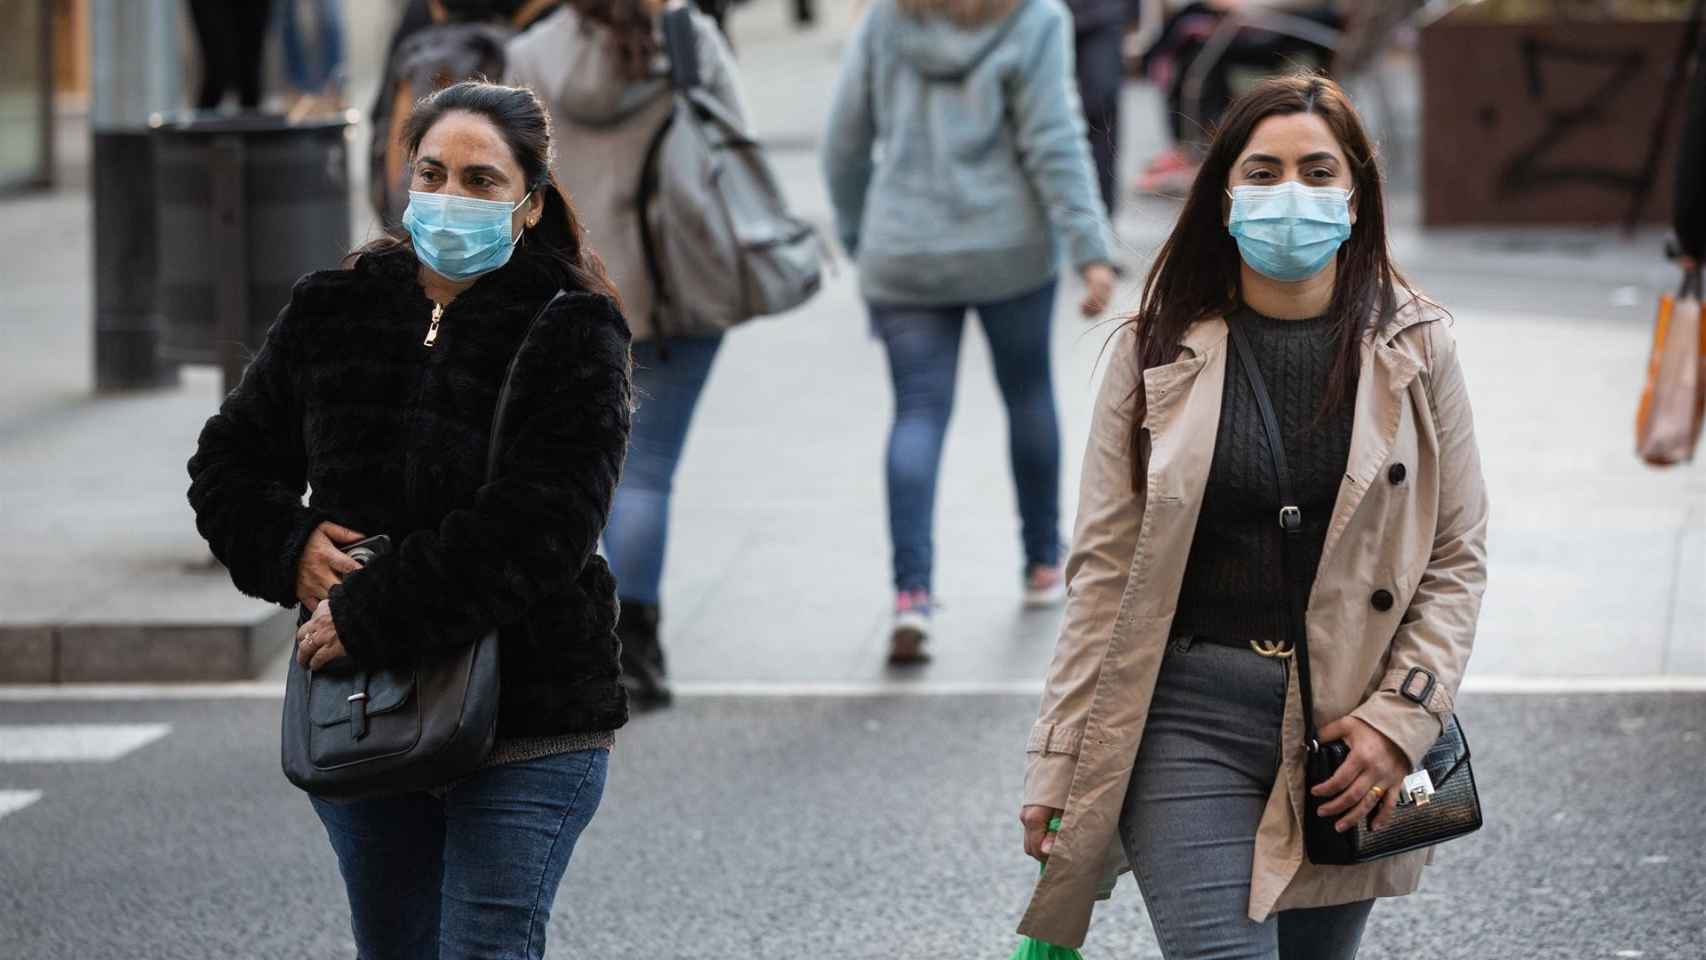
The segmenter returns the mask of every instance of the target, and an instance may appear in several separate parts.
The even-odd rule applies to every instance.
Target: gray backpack
[[[696,33],[689,9],[677,8],[664,14],[663,31],[675,101],[674,109],[651,140],[642,167],[636,202],[646,269],[656,291],[653,323],[659,337],[718,334],[756,317],[785,312],[807,301],[821,287],[821,241],[812,226],[791,215],[760,146],[701,84]]]

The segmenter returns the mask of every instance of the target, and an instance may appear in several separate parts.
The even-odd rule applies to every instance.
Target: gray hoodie
[[[1074,78],[1072,22],[1060,0],[1022,0],[1010,16],[977,28],[965,29],[943,19],[916,20],[899,11],[894,0],[875,0],[850,43],[835,91],[822,159],[841,241],[859,264],[862,292],[872,302],[914,305],[989,302],[1036,289],[1058,273],[1060,246],[1074,268],[1111,260],[1111,238],[1093,169]]]
[[[644,156],[651,139],[674,107],[665,62],[660,58],[652,77],[634,81],[623,73],[604,27],[584,20],[572,8],[564,7],[508,43],[505,82],[531,88],[544,102],[553,120],[554,173],[574,205],[593,249],[600,255],[623,301],[624,313],[636,339],[650,339],[654,291],[645,268],[635,204]],[[701,77],[706,88],[745,127],[748,121],[736,82],[733,56],[725,40],[710,19],[694,13]]]

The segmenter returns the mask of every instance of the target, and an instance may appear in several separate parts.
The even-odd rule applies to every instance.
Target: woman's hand
[[[1318,814],[1324,817],[1340,817],[1334,828],[1340,832],[1348,831],[1378,808],[1379,812],[1371,826],[1377,832],[1386,826],[1396,805],[1401,784],[1410,772],[1408,759],[1399,747],[1373,727],[1358,718],[1346,716],[1322,728],[1319,733],[1323,743],[1342,739],[1350,748],[1350,754],[1333,776],[1310,790],[1314,797],[1334,797],[1319,808]]]
[[[1082,276],[1087,290],[1081,304],[1081,311],[1085,317],[1093,317],[1106,310],[1112,298],[1117,278],[1112,266],[1106,263],[1094,263],[1083,267]]]
[[[296,581],[296,597],[311,611],[316,611],[321,601],[327,597],[331,586],[341,582],[343,575],[360,569],[361,565],[340,550],[338,545],[351,543],[365,539],[365,535],[328,521],[318,525],[308,538],[298,562]]]
[[[330,603],[319,604],[313,616],[300,627],[296,634],[298,663],[312,671],[317,671],[332,661],[348,655],[337,633],[336,624],[332,617]]]
[[[1039,805],[1024,805],[1021,810],[1020,821],[1024,828],[1024,849],[1027,855],[1040,861],[1046,861],[1055,841],[1055,835],[1049,831],[1048,826],[1052,819],[1061,816],[1062,809]]]

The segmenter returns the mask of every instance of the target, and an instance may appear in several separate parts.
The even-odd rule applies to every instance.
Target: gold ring
[[[1371,786],[1370,793],[1372,794],[1378,799],[1383,799],[1387,789],[1379,785]]]

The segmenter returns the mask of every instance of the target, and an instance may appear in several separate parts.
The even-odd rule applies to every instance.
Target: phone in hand
[[[341,550],[353,559],[365,566],[371,560],[391,551],[391,539],[386,535],[382,534],[368,537],[350,544],[342,546]]]

